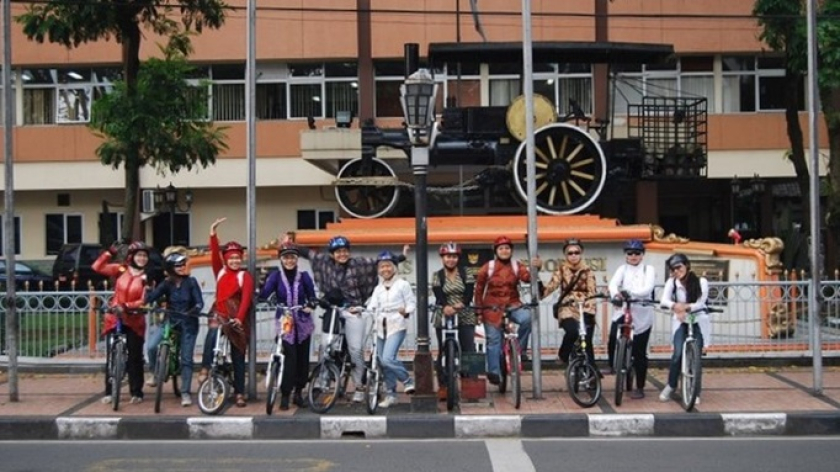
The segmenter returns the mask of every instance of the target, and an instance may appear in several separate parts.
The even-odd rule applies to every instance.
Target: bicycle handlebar
[[[564,301],[560,301],[560,306],[565,307],[571,307],[580,304],[584,303],[587,301],[597,299],[607,299],[610,297],[606,294],[602,293],[596,293],[596,294],[586,297],[582,300],[571,299]]]

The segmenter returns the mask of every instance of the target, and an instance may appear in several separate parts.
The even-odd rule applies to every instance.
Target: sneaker
[[[486,377],[488,382],[493,385],[499,385],[500,383],[500,377],[498,374],[492,373],[487,373]]]
[[[696,397],[695,402],[695,406],[698,405],[700,405],[701,401],[700,402],[700,397],[698,397],[700,396]]]
[[[387,408],[393,405],[398,403],[397,397],[389,395],[384,398],[378,405],[378,407],[383,408]]]
[[[352,402],[357,403],[361,403],[365,401],[365,393],[362,391],[358,390],[356,391],[355,391],[352,398]]]
[[[103,404],[111,404],[113,401],[112,396],[108,395],[106,395],[99,401]]]
[[[182,407],[188,407],[192,405],[192,402],[190,393],[186,392],[185,392],[181,394],[181,403]]]
[[[145,385],[151,387],[156,387],[157,385],[154,374],[146,380]]]
[[[632,399],[642,399],[645,397],[644,390],[640,388],[635,390],[633,390],[628,396]]]
[[[281,395],[280,403],[279,408],[282,412],[283,411],[289,410],[290,400],[290,396],[288,395]]]
[[[674,391],[674,389],[668,385],[666,385],[663,389],[659,396],[659,400],[662,402],[667,402],[671,400],[671,396]]]
[[[416,390],[413,379],[410,378],[404,382],[404,393],[409,394],[409,395],[415,393]]]
[[[130,403],[133,404],[139,404],[143,402],[143,398],[141,397],[136,396],[132,396],[130,400]]]

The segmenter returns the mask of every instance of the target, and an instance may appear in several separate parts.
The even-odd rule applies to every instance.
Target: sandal
[[[235,402],[236,406],[241,408],[246,406],[247,404],[245,398],[243,394],[237,394],[236,396],[236,400]]]

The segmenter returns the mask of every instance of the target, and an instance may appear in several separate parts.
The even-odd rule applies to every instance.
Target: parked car
[[[92,264],[106,248],[102,244],[90,243],[73,243],[62,246],[53,266],[53,279],[59,283],[59,290],[65,291],[72,290],[87,290],[89,282],[97,290],[102,290],[106,288],[106,280],[108,289],[113,288],[113,281],[92,269]],[[152,283],[159,283],[164,277],[162,255],[153,247],[150,251],[149,270],[149,278]],[[114,260],[121,261],[125,254],[124,250],[118,253]]]
[[[15,286],[17,291],[26,290],[32,291],[40,290],[43,283],[43,290],[52,290],[52,277],[27,263],[15,261]],[[7,286],[7,265],[5,260],[0,260],[0,290],[5,291]]]

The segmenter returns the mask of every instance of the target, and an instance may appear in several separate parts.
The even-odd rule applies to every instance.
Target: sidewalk
[[[367,437],[473,437],[506,436],[536,437],[621,435],[704,436],[771,434],[840,434],[840,367],[825,367],[823,373],[823,394],[818,396],[812,395],[813,371],[804,367],[781,368],[716,368],[704,370],[702,402],[694,412],[686,413],[676,401],[660,403],[657,396],[667,376],[667,370],[651,369],[644,400],[631,400],[626,395],[620,407],[614,405],[614,376],[605,376],[602,401],[591,409],[578,408],[565,390],[565,382],[560,371],[544,370],[541,400],[533,399],[531,371],[525,372],[522,407],[515,410],[508,397],[501,395],[491,385],[486,399],[462,405],[450,414],[440,402],[437,414],[412,414],[409,397],[401,395],[400,404],[372,416],[367,414],[363,406],[340,401],[327,415],[319,416],[306,409],[275,410],[272,416],[265,415],[264,378],[258,377],[258,399],[241,408],[232,407],[215,417],[203,415],[196,405],[184,409],[167,384],[161,414],[154,414],[154,390],[145,386],[146,400],[140,405],[130,405],[125,392],[118,412],[99,402],[103,388],[103,374],[77,373],[19,374],[19,402],[9,402],[7,374],[0,375],[0,439],[51,439],[212,438],[237,439]]]

